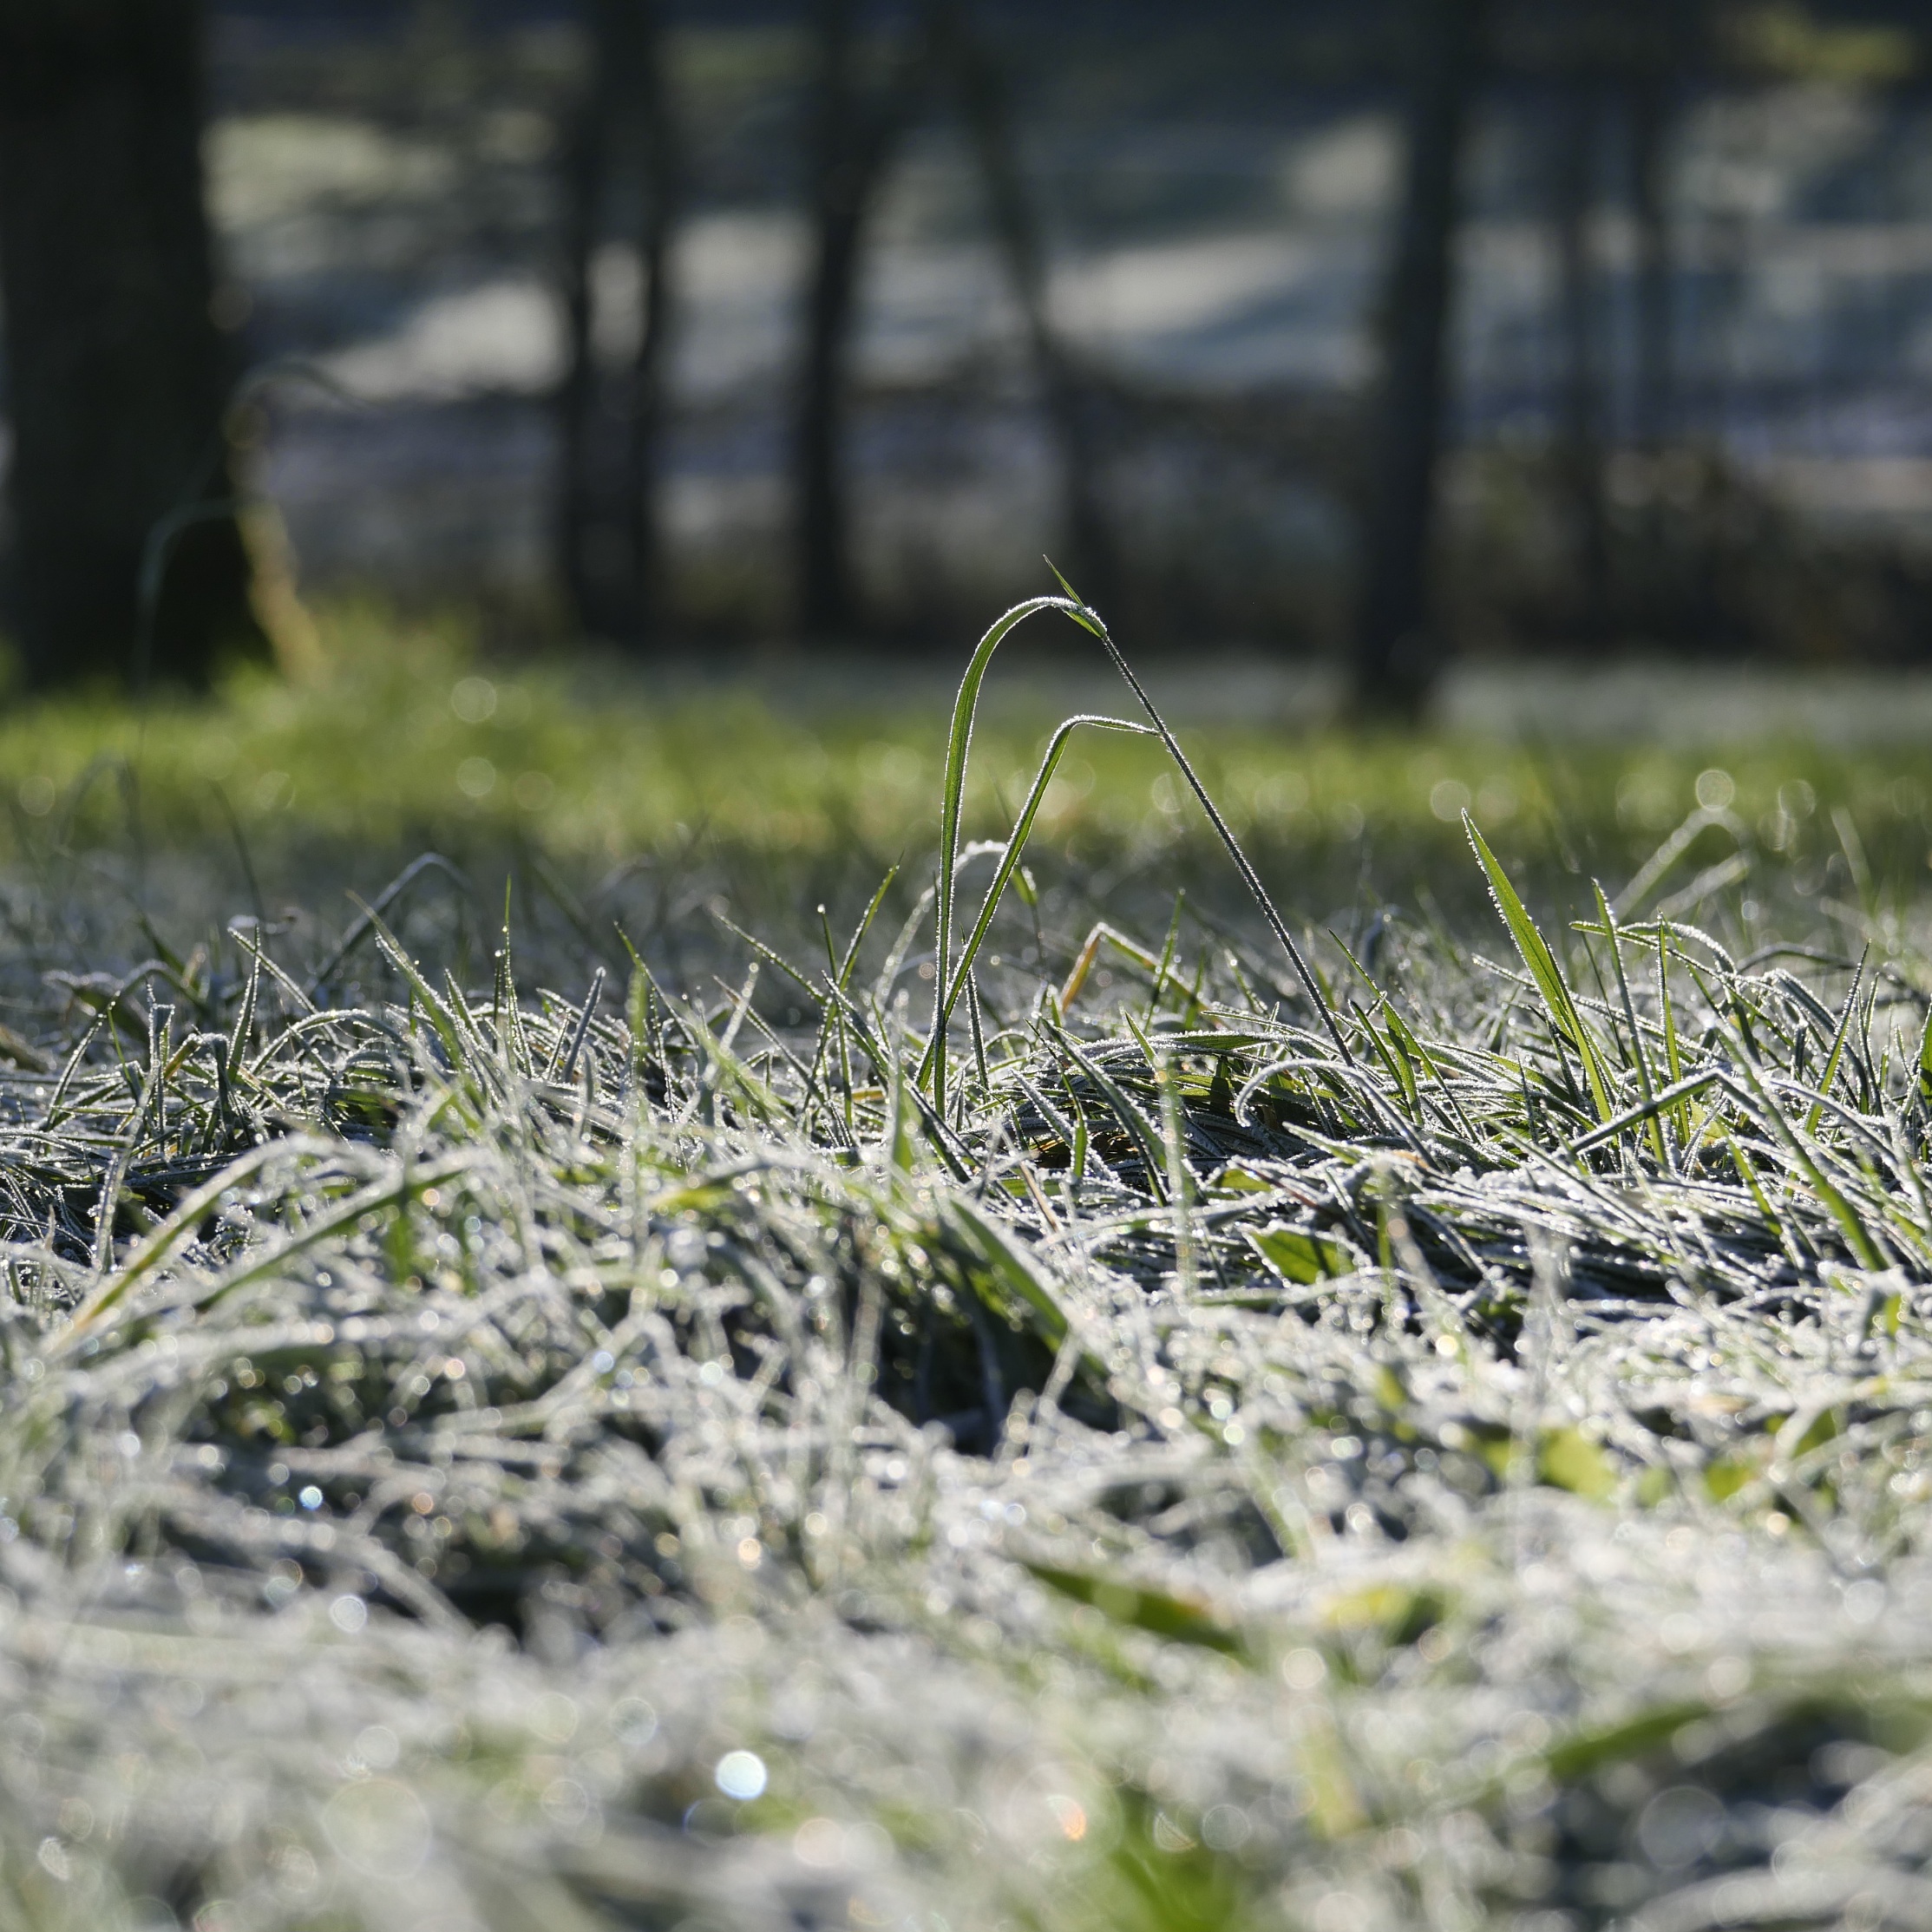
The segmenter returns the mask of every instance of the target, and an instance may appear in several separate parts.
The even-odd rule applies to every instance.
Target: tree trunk
[[[675,206],[676,145],[663,69],[661,23],[655,0],[592,0],[591,70],[567,144],[561,291],[567,332],[567,365],[559,394],[558,576],[577,627],[641,647],[657,633],[662,616],[656,470],[663,412],[662,379],[671,298],[667,266]],[[639,335],[626,370],[603,368],[598,349],[596,264],[599,246],[619,230],[627,231],[638,251],[640,275]],[[617,207],[628,192],[635,214],[619,221]]]
[[[1418,0],[1415,69],[1407,116],[1407,149],[1402,204],[1384,306],[1385,362],[1371,446],[1370,499],[1352,659],[1352,696],[1358,711],[1371,715],[1414,716],[1424,703],[1443,652],[1431,631],[1430,571],[1452,294],[1453,246],[1459,211],[1458,178],[1470,101],[1478,74],[1483,0]]]
[[[599,514],[595,474],[599,377],[597,368],[597,246],[605,229],[605,204],[611,190],[611,138],[621,84],[622,0],[592,0],[589,8],[589,73],[564,142],[564,245],[562,248],[562,305],[564,308],[564,377],[556,400],[559,484],[556,493],[556,575],[575,630],[607,636],[620,626],[612,586],[612,549],[620,540]]]
[[[835,641],[850,639],[862,625],[850,548],[850,514],[844,460],[851,350],[866,231],[894,147],[904,130],[937,27],[938,11],[929,5],[890,79],[875,92],[862,86],[858,72],[857,20],[854,0],[818,0],[810,200],[815,249],[807,290],[793,436],[797,629],[806,640]]]
[[[267,642],[251,606],[251,568],[236,518],[224,416],[232,366],[210,312],[213,285],[201,166],[201,13],[197,0],[0,0],[0,285],[6,312],[19,639],[32,681],[43,686],[98,676],[204,683],[226,658],[266,656]]]
[[[815,251],[808,291],[795,439],[798,628],[804,638],[819,641],[847,634],[855,626],[856,609],[849,555],[848,515],[842,455],[844,405],[861,230],[871,193],[855,128],[854,25],[852,0],[822,0],[818,7],[817,88],[812,159]]]
[[[994,234],[1022,313],[1047,420],[1058,449],[1061,471],[1062,521],[1071,580],[1084,599],[1103,611],[1114,611],[1120,584],[1119,556],[1101,494],[1099,443],[1092,417],[1092,397],[1052,323],[1048,298],[1045,252],[1036,208],[1021,170],[1018,134],[1002,75],[986,49],[971,32],[959,5],[946,8],[943,22],[966,121],[987,195]]]
[[[643,200],[637,241],[642,277],[640,324],[631,370],[630,420],[625,477],[624,521],[632,546],[632,594],[634,638],[640,646],[653,641],[662,628],[665,605],[658,468],[665,406],[665,379],[671,323],[670,250],[679,186],[678,151],[665,69],[662,27],[656,0],[639,0],[638,105],[641,121],[640,191]]]
[[[1668,193],[1668,77],[1660,62],[1650,62],[1634,75],[1630,88],[1633,197],[1637,246],[1636,286],[1636,386],[1635,432],[1640,445],[1654,453],[1670,440],[1674,409],[1672,292],[1673,264]]]
[[[597,540],[590,466],[598,386],[594,338],[594,259],[602,226],[607,180],[609,136],[616,84],[615,63],[611,57],[614,16],[622,0],[591,0],[590,71],[564,144],[563,226],[560,286],[566,328],[566,363],[558,397],[559,472],[556,507],[557,574],[571,621],[578,630],[594,633],[607,628],[608,608]]]
[[[1591,244],[1590,222],[1595,211],[1601,90],[1595,77],[1586,74],[1567,92],[1554,172],[1563,371],[1559,462],[1569,499],[1576,578],[1574,618],[1579,639],[1596,641],[1610,629],[1608,555],[1604,500],[1603,386],[1600,339],[1600,284]]]

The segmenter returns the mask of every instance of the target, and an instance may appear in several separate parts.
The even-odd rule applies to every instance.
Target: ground
[[[0,1311],[0,1889],[25,1925],[1372,1927],[1909,1923],[1926,1916],[1931,1363],[1924,924],[1929,760],[1913,748],[1586,738],[1533,750],[1480,716],[1443,736],[1365,739],[1215,714],[1195,675],[1178,744],[1280,911],[1274,929],[1160,744],[1090,729],[1073,737],[983,940],[973,914],[1058,712],[1051,682],[996,703],[964,776],[956,916],[934,941],[949,696],[862,671],[807,703],[795,667],[737,684],[475,662],[454,633],[343,613],[310,684],[239,684],[208,709],[17,708],[0,730],[0,779],[17,805],[8,883],[5,1305]],[[1136,718],[1132,693],[1087,684],[1074,701]],[[933,1050],[934,986],[958,994]]]

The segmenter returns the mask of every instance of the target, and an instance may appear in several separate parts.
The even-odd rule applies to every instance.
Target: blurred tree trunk
[[[1636,434],[1641,446],[1654,452],[1670,441],[1674,411],[1672,301],[1673,264],[1667,187],[1669,156],[1668,75],[1660,61],[1641,66],[1630,84],[1634,214],[1636,231]]]
[[[1393,256],[1383,301],[1384,364],[1371,440],[1365,552],[1352,652],[1352,698],[1361,714],[1411,716],[1420,711],[1438,667],[1443,646],[1431,633],[1430,583],[1438,468],[1441,446],[1462,154],[1479,69],[1485,10],[1483,0],[1417,0],[1413,75],[1407,113],[1405,179]]]
[[[236,518],[224,420],[232,364],[210,311],[213,291],[202,174],[202,14],[196,0],[0,0],[0,288],[5,304],[20,640],[32,681],[43,686],[100,675],[203,682],[227,658],[265,656],[268,645],[251,605],[251,567]]]
[[[623,520],[631,537],[634,619],[639,640],[653,639],[661,631],[665,606],[658,462],[664,424],[671,311],[670,255],[679,185],[679,157],[665,69],[663,29],[655,0],[645,0],[639,63],[641,207],[636,234],[641,275],[639,328],[632,357]]]
[[[850,357],[866,232],[893,151],[907,124],[922,68],[930,56],[938,10],[930,6],[884,84],[868,88],[859,70],[861,52],[855,0],[817,0],[809,178],[814,249],[808,285],[792,440],[797,629],[807,640],[832,641],[850,638],[861,626],[861,614],[854,576],[845,456]]]
[[[849,346],[863,226],[887,148],[881,121],[859,126],[853,0],[820,0],[817,7],[815,98],[811,158],[815,252],[808,291],[794,447],[798,629],[809,639],[837,639],[856,625],[842,448]]]
[[[558,573],[573,620],[580,629],[644,646],[658,634],[664,617],[657,475],[671,298],[668,261],[676,203],[678,153],[664,71],[662,26],[655,0],[592,0],[590,71],[566,147],[565,226],[561,281],[567,333],[567,363],[559,395],[560,481],[557,501]],[[619,373],[605,369],[599,360],[598,261],[601,245],[624,229],[635,250],[639,274],[638,331],[627,368]],[[635,214],[619,219],[627,193]]]
[[[619,0],[593,0],[588,76],[565,141],[561,291],[566,324],[566,363],[559,395],[558,575],[573,625],[592,633],[604,630],[609,615],[594,518],[590,461],[599,385],[595,350],[595,256],[601,231],[617,76],[609,45],[612,21]]]
[[[1597,76],[1585,73],[1566,91],[1554,172],[1563,363],[1559,464],[1569,504],[1576,576],[1574,614],[1578,637],[1599,639],[1609,627],[1609,567],[1604,495],[1603,387],[1600,338],[1600,289],[1590,230],[1595,208],[1601,92]]]
[[[943,18],[946,48],[960,93],[963,111],[986,187],[994,234],[1018,303],[1049,426],[1059,454],[1063,522],[1070,578],[1084,598],[1103,612],[1113,612],[1120,583],[1119,556],[1101,496],[1099,440],[1093,420],[1093,398],[1053,325],[1049,302],[1045,253],[1038,213],[1021,167],[1017,128],[1001,72],[966,19],[963,6],[947,7]]]

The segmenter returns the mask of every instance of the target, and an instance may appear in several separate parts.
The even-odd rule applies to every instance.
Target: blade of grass
[[[1469,813],[1464,811],[1463,824],[1487,878],[1496,907],[1558,1032],[1570,1042],[1582,1061],[1600,1121],[1608,1121],[1614,1110],[1598,1051],[1551,951]]]

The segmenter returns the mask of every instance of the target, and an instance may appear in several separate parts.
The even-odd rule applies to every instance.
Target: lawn
[[[1925,1919],[1932,1830],[1932,1326],[1924,906],[1932,756],[1857,759],[1797,746],[1713,745],[1693,755],[1198,729],[1178,743],[1240,849],[1227,851],[1162,744],[1086,728],[1042,790],[1033,842],[979,935],[977,914],[1056,717],[1001,708],[950,790],[947,716],[774,708],[744,688],[475,661],[453,633],[344,614],[308,684],[243,684],[203,706],[17,708],[0,730],[0,786],[12,797],[0,1365],[0,1889],[9,1922],[37,1926],[1212,1928],[1878,1926]]]

